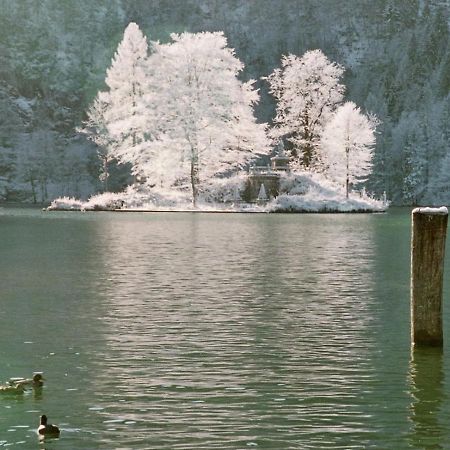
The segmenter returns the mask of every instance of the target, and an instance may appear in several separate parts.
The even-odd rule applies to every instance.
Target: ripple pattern
[[[397,268],[408,263],[409,231],[397,216],[357,215],[330,215],[106,214],[27,216],[0,221],[0,229],[11,238],[0,243],[0,270],[5,273],[0,308],[1,338],[11,340],[11,347],[0,348],[1,361],[7,361],[5,378],[41,368],[49,378],[42,396],[0,400],[0,446],[36,449],[35,433],[29,423],[44,410],[61,419],[62,437],[53,448],[64,449],[279,449],[420,449],[425,439],[429,448],[445,448],[450,426],[445,374],[447,362],[440,355],[409,354],[408,273]],[[19,314],[24,319],[11,325],[5,318]],[[28,271],[34,274],[32,280],[22,275]]]

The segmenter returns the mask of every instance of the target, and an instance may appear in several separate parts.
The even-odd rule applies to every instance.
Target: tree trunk
[[[302,159],[302,164],[305,168],[309,169],[311,165],[313,157],[314,148],[312,142],[312,134],[310,130],[309,117],[308,112],[305,113],[303,120],[303,136],[305,143],[303,147],[302,154],[303,152]]]
[[[195,149],[191,149],[192,153],[191,154],[191,169],[190,173],[192,193],[192,202],[194,207],[198,206],[197,205],[198,192],[199,174],[198,161],[198,157],[197,153]]]
[[[305,168],[309,169],[311,166],[312,161],[313,157],[313,153],[314,151],[313,146],[311,142],[307,142],[304,146],[303,149],[303,153],[302,164]]]
[[[349,196],[349,149],[350,148],[346,147],[346,197],[348,200]]]
[[[47,181],[46,177],[41,177],[39,181],[40,185],[41,197],[41,202],[45,202],[46,201],[48,196],[47,189]]]
[[[33,199],[33,203],[36,204],[37,202],[36,189],[33,177],[31,175],[30,177],[30,182],[31,188]]]
[[[103,169],[104,183],[103,181],[104,187],[104,192],[108,192],[108,180],[109,176],[108,169],[108,158],[104,158],[103,163]]]

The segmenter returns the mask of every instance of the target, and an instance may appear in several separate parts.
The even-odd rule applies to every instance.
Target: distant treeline
[[[289,53],[300,55],[310,49],[320,48],[327,56],[345,67],[346,97],[376,115],[381,121],[375,154],[374,171],[368,187],[378,195],[385,191],[396,204],[431,203],[449,203],[450,143],[450,90],[449,6],[440,0],[355,0],[344,2],[337,0],[250,0],[245,2],[238,0],[95,0],[0,0],[0,198],[41,201],[57,195],[84,195],[99,188],[98,176],[100,169],[92,144],[75,131],[85,118],[85,112],[98,91],[104,88],[105,72],[129,22],[135,21],[150,39],[166,42],[171,32],[223,30],[238,57],[245,63],[244,80],[266,76],[279,64],[281,55]],[[274,116],[274,101],[268,94],[268,84],[260,80],[258,84],[263,98],[256,111],[261,121],[270,121]],[[126,173],[121,179],[127,183]]]

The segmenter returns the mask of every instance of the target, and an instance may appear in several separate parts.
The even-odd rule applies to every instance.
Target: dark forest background
[[[55,196],[66,195],[85,196],[99,189],[96,150],[76,131],[85,117],[85,111],[99,89],[104,89],[105,72],[129,22],[135,21],[150,40],[168,41],[171,32],[224,31],[229,43],[246,66],[243,77],[257,79],[262,98],[256,112],[260,121],[270,121],[275,109],[266,84],[261,79],[279,65],[281,55],[289,52],[300,55],[309,49],[321,48],[328,58],[345,66],[346,99],[354,101],[366,111],[376,114],[381,121],[369,190],[380,196],[384,191],[397,204],[450,203],[450,82],[449,7],[446,1],[433,0],[197,0],[0,0],[0,200],[21,201],[47,201]],[[126,180],[116,176],[116,187]]]

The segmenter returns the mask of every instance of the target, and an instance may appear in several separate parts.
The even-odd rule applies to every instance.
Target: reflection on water
[[[449,420],[443,381],[434,391],[420,386],[425,374],[446,372],[442,360],[428,361],[429,371],[416,356],[409,362],[409,231],[407,215],[343,215],[97,214],[13,214],[0,218],[0,233],[7,237],[0,242],[2,283],[0,310],[0,340],[11,344],[0,348],[0,355],[7,368],[1,378],[43,369],[48,380],[39,399],[28,396],[8,403],[0,398],[0,443],[22,449],[37,448],[33,426],[40,413],[45,412],[62,428],[61,439],[48,449],[98,448],[163,449],[340,449],[423,448],[423,441],[430,431],[429,445],[440,445],[448,439]],[[6,319],[20,317],[15,323]]]
[[[136,433],[132,441],[147,439],[146,420],[152,424],[152,442],[172,448],[182,440],[184,448],[233,448],[237,445],[256,444],[270,448],[309,442],[312,448],[350,448],[370,439],[374,430],[364,424],[373,412],[367,401],[373,393],[376,372],[369,358],[374,344],[370,329],[376,325],[372,280],[373,242],[370,218],[353,224],[342,218],[327,217],[318,227],[314,217],[300,223],[283,216],[231,218],[224,222],[221,216],[190,215],[149,222],[103,223],[99,235],[107,272],[103,295],[109,307],[105,322],[109,326],[107,353],[101,356],[102,369],[97,370],[98,382],[115,385],[116,391],[101,413],[113,440],[123,433],[123,425],[131,422]],[[167,426],[175,432],[168,435]]]
[[[411,438],[414,448],[439,449],[446,449],[448,444],[446,432],[447,424],[443,423],[440,416],[441,408],[447,397],[444,388],[443,353],[442,349],[436,348],[413,348],[411,356],[410,372],[411,394],[412,398],[411,405],[411,419],[412,425]]]

